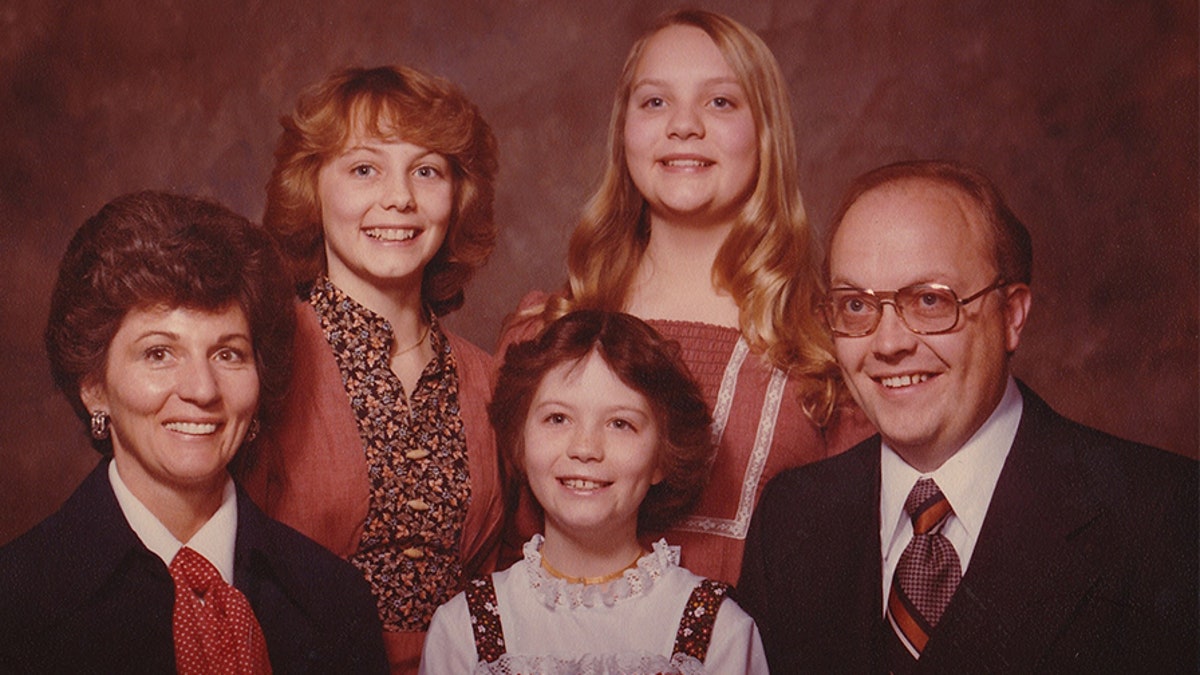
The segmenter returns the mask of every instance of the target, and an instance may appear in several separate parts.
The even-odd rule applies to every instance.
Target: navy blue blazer
[[[1024,409],[1015,440],[998,481],[967,572],[920,659],[917,673],[1197,672],[1198,551],[1197,462],[1122,440],[1064,419],[1022,384]],[[867,673],[884,671],[882,590],[880,540],[880,438],[876,435],[840,456],[780,474],[765,489],[751,524],[736,600],[756,619],[773,673]]]
[[[125,519],[107,477],[107,461],[101,461],[58,512],[0,550],[0,672],[175,673],[172,616],[175,586],[164,562],[144,546]],[[365,581],[353,566],[291,529],[265,516],[239,488],[234,585],[246,595],[262,628],[274,673],[382,673],[388,670],[376,605]]]

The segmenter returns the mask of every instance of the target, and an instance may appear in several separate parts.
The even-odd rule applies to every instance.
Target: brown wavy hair
[[[275,164],[267,186],[267,204],[262,223],[275,237],[287,259],[294,284],[302,291],[327,267],[317,185],[320,168],[341,150],[356,129],[380,139],[401,139],[445,156],[451,165],[454,187],[453,208],[445,241],[423,272],[422,299],[439,317],[460,308],[464,299],[464,286],[492,252],[497,236],[493,212],[494,180],[498,165],[496,139],[477,107],[448,81],[401,65],[370,68],[345,68],[302,91],[293,113],[279,119],[283,128],[275,153]]]
[[[111,342],[129,311],[159,306],[182,307],[215,312],[234,304],[242,309],[250,328],[260,392],[258,415],[264,425],[270,425],[290,379],[291,349],[295,322],[291,287],[278,273],[282,261],[266,232],[218,203],[186,196],[148,191],[117,197],[86,221],[73,236],[60,264],[44,338],[53,378],[85,425],[90,415],[79,395],[84,380],[103,377]],[[110,440],[93,441],[94,448],[107,454],[111,449]]]
[[[678,344],[664,339],[644,322],[628,314],[584,309],[567,314],[548,325],[537,339],[509,346],[489,408],[505,473],[510,480],[510,498],[527,480],[524,473],[524,428],[532,401],[546,373],[562,364],[577,363],[595,351],[622,382],[647,398],[661,434],[656,459],[665,479],[650,488],[638,512],[638,533],[662,531],[692,510],[707,482],[716,450],[711,433],[711,419],[700,390],[680,358]]]
[[[648,40],[669,26],[691,26],[703,30],[717,46],[747,94],[758,137],[759,170],[752,191],[716,257],[712,271],[713,285],[729,292],[738,305],[740,332],[753,350],[772,365],[796,377],[802,405],[811,418],[821,425],[827,423],[843,392],[830,341],[813,311],[823,294],[819,246],[808,223],[799,187],[796,146],[788,89],[777,62],[766,44],[745,26],[721,14],[698,10],[680,10],[663,15],[633,46],[624,65],[613,104],[608,137],[609,151],[601,184],[588,203],[568,245],[568,290],[551,298],[540,312],[549,321],[575,308],[618,310],[624,309],[630,286],[649,240],[648,205],[632,181],[626,162],[624,131],[634,75]]]

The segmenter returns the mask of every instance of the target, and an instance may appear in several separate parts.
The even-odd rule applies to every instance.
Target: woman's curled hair
[[[50,314],[44,338],[54,381],[82,420],[90,416],[79,395],[85,380],[103,376],[111,342],[130,310],[161,307],[184,308],[215,312],[236,304],[244,313],[250,328],[260,389],[259,417],[267,425],[288,384],[294,326],[293,291],[279,272],[282,263],[267,233],[223,206],[210,201],[162,192],[146,191],[115,198],[82,225],[71,240],[61,262],[51,300]],[[109,441],[95,442],[98,450],[107,451]]]

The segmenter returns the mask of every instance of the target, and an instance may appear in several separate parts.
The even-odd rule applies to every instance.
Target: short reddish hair
[[[303,91],[292,114],[281,118],[282,130],[275,153],[275,165],[268,183],[264,226],[274,235],[289,263],[293,280],[300,289],[308,286],[325,269],[324,242],[317,186],[320,168],[342,148],[356,129],[382,139],[399,138],[447,157],[451,166],[454,184],[453,209],[445,241],[424,272],[421,300],[441,316],[462,307],[465,283],[490,255],[497,237],[493,216],[494,180],[498,165],[496,139],[477,108],[449,81],[398,65],[373,68],[346,68]]]

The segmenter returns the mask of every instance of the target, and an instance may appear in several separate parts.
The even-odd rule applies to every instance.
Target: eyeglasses
[[[891,304],[904,325],[913,333],[924,335],[945,333],[953,330],[958,324],[961,308],[989,292],[1007,286],[1007,281],[1000,279],[983,289],[961,300],[951,288],[942,284],[917,284],[894,291],[880,291],[850,287],[832,288],[820,308],[833,335],[843,337],[859,337],[874,333],[880,322],[884,304]]]

